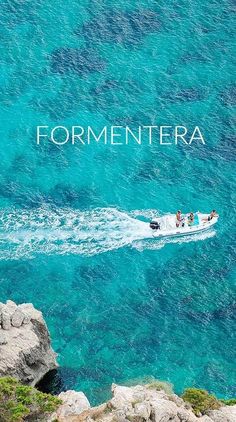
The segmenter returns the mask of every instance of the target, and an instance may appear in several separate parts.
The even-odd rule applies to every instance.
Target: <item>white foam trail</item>
[[[69,254],[75,254],[88,256],[97,254],[127,246],[131,246],[139,250],[150,249],[159,249],[169,243],[181,243],[189,241],[193,241],[202,240],[210,236],[214,236],[215,232],[207,232],[181,238],[165,239],[153,239],[151,230],[146,222],[141,221],[134,217],[139,216],[143,218],[150,218],[160,214],[155,210],[138,210],[128,213],[122,212],[114,208],[101,208],[83,212],[78,210],[66,209],[53,210],[46,208],[26,210],[6,210],[0,211],[0,259],[9,259],[32,258],[39,254],[45,254],[49,255],[56,254],[64,255]]]

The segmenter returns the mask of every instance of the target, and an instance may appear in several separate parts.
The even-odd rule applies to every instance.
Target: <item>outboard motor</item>
[[[150,223],[150,227],[151,229],[156,230],[160,229],[160,224],[156,221],[151,221]]]

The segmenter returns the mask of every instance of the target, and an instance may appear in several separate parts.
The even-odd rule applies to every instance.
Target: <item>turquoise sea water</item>
[[[10,298],[18,302],[31,302],[44,312],[61,368],[55,388],[72,388],[84,391],[93,403],[107,399],[112,381],[120,383],[152,376],[173,382],[178,393],[188,386],[203,387],[222,397],[236,396],[235,361],[235,215],[235,159],[234,118],[236,94],[234,52],[235,0],[171,1],[105,1],[96,0],[62,2],[58,1],[2,0],[0,6],[1,65],[0,80],[0,134],[1,138],[0,205],[0,295],[2,301]],[[188,146],[133,145],[127,146],[81,145],[58,147],[47,142],[36,145],[36,125],[74,125],[86,126],[125,125],[132,127],[144,124],[200,126],[208,144]],[[188,239],[162,242],[145,238],[140,220],[148,219],[157,213],[175,212],[179,208],[186,212],[199,210],[206,212],[216,207],[221,216],[216,230]]]

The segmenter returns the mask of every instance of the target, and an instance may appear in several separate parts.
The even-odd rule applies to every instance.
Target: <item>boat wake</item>
[[[33,258],[38,254],[56,255],[54,254],[66,255],[70,254],[90,256],[129,246],[141,251],[148,249],[159,249],[170,243],[180,243],[201,240],[214,236],[215,232],[214,230],[182,238],[178,238],[156,239],[152,238],[152,233],[147,222],[150,217],[157,216],[157,210],[148,210],[135,211],[128,213],[122,212],[114,208],[101,208],[88,211],[83,211],[68,209],[51,210],[46,208],[41,209],[25,210],[8,210],[0,211],[0,260],[28,258]],[[147,219],[141,222],[138,218]]]

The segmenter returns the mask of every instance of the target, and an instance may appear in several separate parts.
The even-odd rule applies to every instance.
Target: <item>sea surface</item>
[[[235,295],[235,230],[236,226],[235,187],[235,105],[236,97],[234,52],[236,3],[232,0],[127,1],[91,0],[52,1],[46,0],[2,0],[0,6],[0,140],[0,301],[31,302],[43,312],[51,334],[53,347],[58,354],[60,370],[47,386],[53,391],[68,388],[84,391],[93,405],[110,397],[110,383],[132,383],[153,377],[171,382],[179,394],[188,385],[205,388],[222,398],[236,396],[235,357],[236,300]],[[127,146],[65,144],[60,147],[46,141],[36,145],[36,126],[77,125],[99,127],[117,125],[135,127],[142,124],[161,125],[184,125],[192,130],[198,124],[205,135],[206,146],[200,144],[169,146],[132,144]],[[191,238],[162,240],[148,239],[142,223],[155,216],[178,210],[208,212],[214,208],[220,213],[220,221],[214,230]]]

